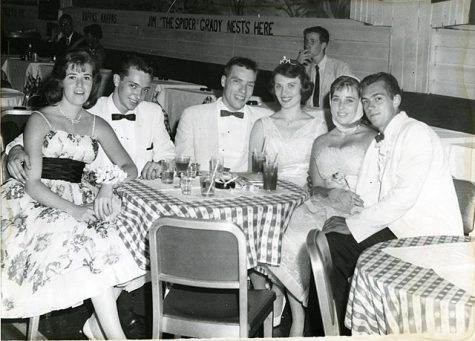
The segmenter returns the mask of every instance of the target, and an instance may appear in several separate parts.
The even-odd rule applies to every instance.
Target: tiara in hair
[[[291,59],[290,59],[285,56],[284,55],[280,61],[280,64],[287,64],[294,65],[296,64],[292,62]]]

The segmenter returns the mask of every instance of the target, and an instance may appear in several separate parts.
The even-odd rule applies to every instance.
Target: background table
[[[148,101],[159,102],[161,105],[163,100],[163,96],[164,95],[160,96],[163,90],[171,88],[188,89],[195,89],[206,88],[206,86],[204,85],[175,80],[166,80],[154,79],[151,84],[151,88],[154,91],[149,91],[145,97],[145,100]]]
[[[4,88],[0,88],[0,97],[1,101],[0,106],[1,110],[10,109],[14,107],[17,107],[22,105],[24,97],[23,93],[15,89]]]
[[[52,72],[53,67],[53,63],[43,59],[37,62],[21,60],[17,57],[11,57],[6,59],[2,66],[2,69],[5,73],[12,87],[23,92],[25,87],[32,87],[32,81],[37,79],[41,81]]]
[[[451,173],[455,178],[470,181],[475,183],[475,135],[436,127],[432,127],[432,128],[440,138],[443,144],[447,156],[448,156]]]
[[[169,88],[164,90],[160,96],[159,102],[168,113],[171,129],[174,131],[184,109],[191,106],[200,104],[214,102],[218,98],[214,91],[195,89],[189,89]]]
[[[123,199],[123,211],[117,218],[117,227],[124,242],[141,268],[145,270],[149,265],[148,232],[155,220],[163,216],[173,216],[232,221],[242,228],[246,236],[248,252],[248,268],[256,267],[258,263],[278,265],[280,260],[282,234],[287,226],[294,209],[300,205],[308,196],[308,192],[299,187],[287,182],[279,181],[278,186],[283,191],[271,192],[261,191],[258,195],[244,192],[239,197],[235,195],[229,198],[217,197],[213,198],[197,197],[197,201],[181,200],[174,196],[146,185],[146,181],[138,180],[133,180],[120,187],[118,191]]]
[[[365,251],[359,258],[352,281],[345,320],[345,325],[352,330],[352,334],[378,334],[427,333],[460,334],[473,332],[475,315],[475,298],[438,275],[431,269],[419,267],[395,257],[391,256],[382,250],[387,247],[403,247],[434,244],[451,243],[469,241],[471,237],[445,236],[398,239],[377,244]]]

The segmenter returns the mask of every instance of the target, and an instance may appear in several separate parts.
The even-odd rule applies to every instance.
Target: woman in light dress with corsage
[[[364,203],[355,192],[356,182],[367,148],[376,134],[375,130],[361,122],[363,112],[360,100],[360,92],[358,80],[350,76],[341,76],[333,82],[330,92],[330,104],[332,120],[336,127],[328,133],[320,136],[314,141],[310,158],[309,171],[313,186],[313,196],[294,212],[288,227],[283,236],[282,245],[282,257],[280,266],[268,266],[267,270],[271,281],[286,289],[292,315],[292,323],[290,336],[303,336],[305,316],[305,308],[307,304],[310,279],[310,262],[305,245],[306,238],[309,230],[322,227],[327,218],[335,215],[340,216],[346,216],[362,207]]]
[[[25,184],[11,178],[2,187],[2,235],[1,302],[2,318],[27,318],[78,305],[91,297],[95,312],[83,327],[87,338],[125,339],[119,320],[115,301],[120,291],[116,286],[143,275],[114,228],[104,223],[121,208],[114,196],[114,184],[137,177],[137,169],[106,121],[89,113],[83,107],[93,96],[95,87],[99,84],[99,70],[91,56],[85,51],[73,51],[58,60],[54,66],[51,77],[44,83],[45,95],[51,105],[31,114],[24,132],[25,151],[30,155],[30,168],[26,169],[27,179]],[[94,160],[100,144],[115,165],[107,170],[98,171],[97,182],[102,184],[99,189],[81,182],[84,166]]]

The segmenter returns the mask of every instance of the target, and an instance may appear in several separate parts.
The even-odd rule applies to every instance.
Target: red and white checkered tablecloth
[[[352,330],[352,335],[365,334],[419,334],[424,333],[435,334],[473,336],[475,313],[475,297],[441,277],[430,268],[421,267],[392,256],[382,250],[389,247],[395,248],[448,243],[460,243],[470,241],[470,237],[456,236],[429,236],[411,238],[397,239],[377,244],[365,251],[359,258],[352,281],[345,319],[345,325]]]
[[[133,180],[120,187],[117,192],[122,196],[123,204],[123,210],[117,218],[117,227],[124,242],[141,268],[145,270],[149,268],[149,255],[148,232],[155,220],[163,216],[173,216],[232,221],[242,228],[246,235],[248,254],[248,268],[253,268],[259,263],[275,265],[280,265],[282,235],[288,224],[293,211],[309,197],[307,191],[291,183],[279,180],[278,187],[286,190],[281,192],[264,192],[260,195],[250,194],[246,196],[246,191],[242,191],[242,196],[233,196],[229,198],[217,197],[213,199],[190,201],[185,202],[166,192],[147,186],[143,180]]]

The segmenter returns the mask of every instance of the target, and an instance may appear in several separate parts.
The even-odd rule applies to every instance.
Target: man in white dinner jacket
[[[222,157],[224,161],[224,167],[230,168],[231,171],[248,171],[248,149],[250,132],[255,121],[264,116],[272,114],[272,110],[246,105],[253,92],[257,74],[257,66],[255,62],[247,58],[241,57],[232,57],[224,68],[224,74],[221,78],[221,84],[223,88],[223,96],[215,102],[211,103],[193,106],[185,109],[178,124],[175,140],[177,154],[183,154],[189,156],[201,164],[203,169],[207,169],[210,158],[215,157]]]
[[[408,117],[406,113],[399,110],[401,99],[401,91],[396,79],[392,75],[385,73],[379,73],[365,77],[361,83],[363,107],[369,120],[380,132],[368,148],[359,176],[356,191],[365,202],[365,206],[360,212],[352,214],[348,218],[332,217],[325,222],[323,229],[328,241],[333,262],[333,269],[331,279],[339,320],[342,327],[349,291],[349,279],[353,274],[359,255],[367,248],[379,242],[397,238],[433,235],[463,235],[462,219],[448,163],[440,140],[434,131],[424,123]]]
[[[314,84],[314,88],[311,95],[306,104],[309,106],[329,108],[328,95],[330,91],[331,85],[335,79],[342,75],[353,76],[350,66],[345,62],[335,58],[327,57],[326,50],[329,43],[329,32],[324,28],[319,26],[305,28],[303,32],[304,40],[304,49],[298,52],[297,61],[304,65],[307,73]]]
[[[160,106],[155,103],[143,101],[145,93],[149,91],[153,74],[153,68],[142,58],[134,54],[130,54],[125,57],[120,64],[119,68],[113,76],[114,90],[110,96],[99,98],[94,106],[88,110],[92,113],[103,118],[110,124],[123,146],[129,154],[144,178],[151,179],[157,178],[160,173],[159,161],[168,158],[175,157],[174,146],[166,130],[164,123],[164,114]],[[11,142],[7,147],[8,159],[7,167],[10,175],[19,180],[25,180],[26,174],[22,166],[23,161],[27,168],[30,160],[21,147],[22,143],[22,134],[20,137]],[[87,167],[92,170],[111,163],[101,148],[100,148],[97,159]]]

